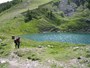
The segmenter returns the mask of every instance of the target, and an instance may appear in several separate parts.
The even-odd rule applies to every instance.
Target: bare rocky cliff
[[[84,5],[86,1],[87,0],[61,0],[59,4],[59,9],[65,13],[67,15],[65,16],[70,16],[75,12],[78,7],[82,5],[83,7]]]

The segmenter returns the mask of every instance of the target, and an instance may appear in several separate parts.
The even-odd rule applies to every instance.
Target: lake
[[[40,41],[38,42],[46,41],[50,41],[61,42],[65,42],[79,44],[90,44],[90,34],[88,33],[40,33],[36,34],[26,34],[21,36],[22,38],[26,38],[34,41]]]

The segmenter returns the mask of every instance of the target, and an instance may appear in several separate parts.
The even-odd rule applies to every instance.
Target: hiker
[[[20,37],[18,37],[12,36],[12,40],[13,39],[15,44],[15,48],[20,48]]]

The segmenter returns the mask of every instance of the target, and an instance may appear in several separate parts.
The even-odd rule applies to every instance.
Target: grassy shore
[[[13,53],[19,57],[20,58],[24,60],[26,59],[34,61],[44,62],[42,64],[49,61],[50,59],[50,64],[51,68],[53,68],[54,65],[54,68],[58,68],[57,67],[58,64],[56,64],[56,62],[60,62],[59,63],[64,62],[66,64],[71,60],[75,59],[80,60],[78,59],[83,59],[78,62],[81,64],[88,64],[86,65],[87,67],[88,68],[89,64],[88,61],[89,63],[90,53],[90,49],[89,51],[90,46],[89,45],[75,44],[66,43],[54,42],[48,42],[50,41],[42,42],[38,42],[30,40],[29,40],[22,38],[21,37],[21,42],[20,49],[15,49],[14,45],[15,45],[9,35],[7,38],[7,36],[5,37],[1,36],[0,38],[4,39],[3,40],[0,44],[0,57],[5,58],[10,57],[11,53]],[[1,66],[3,66],[5,65],[6,67],[8,63],[4,63],[6,64],[2,64]],[[63,68],[64,68],[64,66],[60,66]],[[51,63],[54,61],[55,63]],[[81,58],[83,57],[86,59]],[[79,68],[78,65],[77,68]],[[74,66],[70,67],[71,68]],[[3,68],[5,67],[1,67]]]

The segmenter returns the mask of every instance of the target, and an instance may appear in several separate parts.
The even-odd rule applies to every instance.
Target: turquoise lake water
[[[38,42],[45,41],[53,41],[57,42],[55,41],[60,42],[65,42],[79,44],[90,44],[90,34],[86,33],[41,33],[37,34],[26,34],[21,36],[24,38],[25,38],[35,41],[40,41]]]

